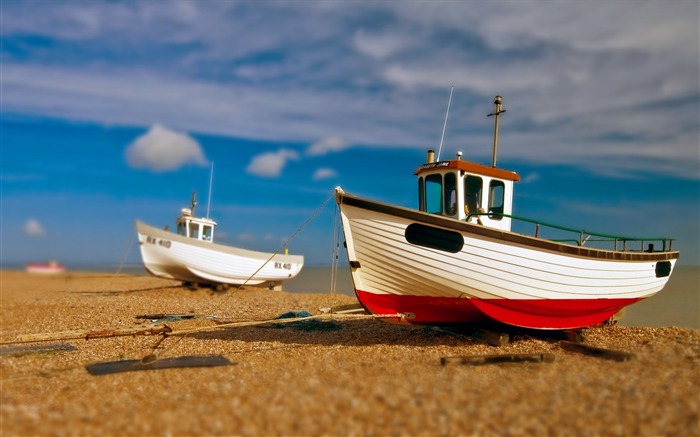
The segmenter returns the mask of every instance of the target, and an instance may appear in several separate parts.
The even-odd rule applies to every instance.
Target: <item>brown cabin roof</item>
[[[425,172],[437,169],[455,169],[464,171],[470,173],[493,177],[506,180],[519,181],[520,177],[517,173],[497,168],[462,160],[451,160],[449,161],[440,161],[432,163],[426,163],[417,168],[414,174],[418,175]]]

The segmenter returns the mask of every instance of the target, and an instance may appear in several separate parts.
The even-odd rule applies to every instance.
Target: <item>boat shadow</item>
[[[294,324],[217,328],[213,326],[211,331],[201,331],[186,335],[202,341],[211,340],[253,343],[280,343],[285,345],[352,346],[390,345],[395,346],[457,346],[480,345],[504,346],[534,339],[555,343],[563,339],[564,333],[556,331],[543,332],[519,329],[504,325],[492,324],[482,324],[457,327],[449,326],[414,325],[389,323],[377,320],[361,320],[327,321],[310,320]]]

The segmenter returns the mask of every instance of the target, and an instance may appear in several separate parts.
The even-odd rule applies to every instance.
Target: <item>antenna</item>
[[[211,165],[210,174],[209,189],[207,205],[207,211],[206,218],[209,219],[210,206],[211,200],[212,185],[213,175],[214,162],[212,161]]]
[[[506,109],[502,109],[502,96],[496,96],[494,103],[496,106],[496,112],[487,115],[486,117],[495,116],[494,135],[493,154],[492,167],[496,168],[498,141],[499,117],[500,113],[505,113]]]
[[[440,159],[440,154],[443,143],[444,136],[449,113],[450,106],[454,87],[453,85],[451,88],[446,115],[443,128],[437,157],[437,161],[441,160]]]

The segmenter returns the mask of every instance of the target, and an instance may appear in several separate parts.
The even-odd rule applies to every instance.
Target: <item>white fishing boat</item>
[[[498,116],[503,112],[501,98],[496,97],[493,165],[489,166],[462,160],[460,153],[452,160],[435,161],[433,151],[429,151],[427,162],[417,168],[419,206],[417,210],[374,201],[349,194],[336,187],[336,202],[339,206],[349,262],[357,298],[368,311],[375,314],[404,314],[403,318],[392,320],[428,324],[484,322],[498,322],[521,327],[541,329],[573,329],[600,324],[609,320],[624,307],[654,295],[667,283],[680,252],[672,250],[672,240],[667,238],[635,238],[596,233],[553,225],[512,215],[513,185],[521,178],[515,173],[496,167]],[[517,221],[527,223],[532,235],[511,231],[511,225]],[[560,233],[573,233],[569,240]],[[546,232],[557,236],[544,238]]]
[[[218,224],[209,218],[198,218],[194,216],[196,198],[193,193],[192,208],[184,208],[176,222],[176,232],[153,227],[140,221],[136,221],[137,230],[142,258],[146,270],[154,276],[178,280],[188,283],[220,286],[231,285],[259,285],[279,289],[283,281],[293,278],[301,271],[305,257],[297,255],[281,254],[255,251],[215,243],[215,228]]]

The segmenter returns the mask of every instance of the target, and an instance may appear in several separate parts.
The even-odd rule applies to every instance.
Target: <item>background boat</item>
[[[47,274],[56,274],[60,273],[65,272],[65,265],[60,264],[56,261],[52,260],[47,263],[27,263],[25,267],[26,271],[30,273]]]
[[[206,240],[202,233],[198,238],[190,237],[159,229],[138,221],[136,224],[142,258],[147,271],[156,276],[198,284],[265,285],[272,287],[279,287],[283,281],[293,278],[301,271],[304,261],[303,255],[278,254],[255,251],[213,243],[212,238]]]

